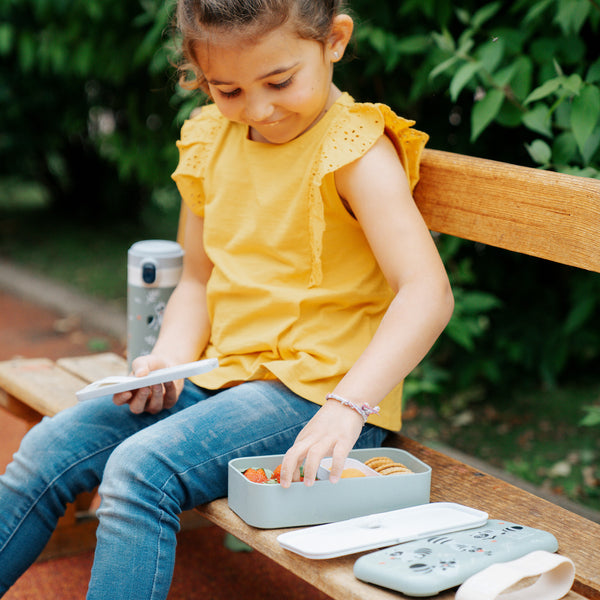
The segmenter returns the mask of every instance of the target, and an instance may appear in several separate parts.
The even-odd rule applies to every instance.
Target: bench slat
[[[598,243],[600,236],[600,180],[551,172],[441,151],[425,150],[421,166],[421,179],[415,190],[415,199],[428,225],[431,230],[589,270],[600,272],[600,253]]]
[[[120,376],[127,375],[127,362],[123,357],[111,352],[107,352],[88,356],[62,358],[56,361],[60,367],[73,374],[90,383],[108,376]]]
[[[110,375],[123,375],[127,373],[127,364],[125,359],[114,353],[102,353],[88,356],[59,359],[56,363],[48,359],[19,359],[0,362],[0,404],[10,412],[28,421],[40,420],[35,415],[51,416],[77,402],[75,393],[89,383]]]
[[[85,386],[86,382],[72,374],[65,371],[52,361],[47,359],[16,359],[0,363],[0,387],[9,395],[27,405],[44,416],[51,416],[77,402],[75,392]]]

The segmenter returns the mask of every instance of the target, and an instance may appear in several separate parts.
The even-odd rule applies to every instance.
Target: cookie
[[[412,473],[412,471],[404,465],[400,463],[391,463],[393,464],[388,464],[381,467],[376,471],[382,475],[388,475],[404,473]]]
[[[394,460],[388,457],[381,456],[383,457],[374,457],[369,459],[364,462],[365,465],[374,470],[376,470],[382,466],[388,464],[393,464]]]

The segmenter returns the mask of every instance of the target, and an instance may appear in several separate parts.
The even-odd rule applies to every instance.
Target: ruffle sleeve
[[[208,162],[212,152],[219,131],[226,126],[227,122],[220,114],[215,105],[203,106],[199,115],[185,122],[182,127],[180,140],[176,144],[179,150],[179,163],[172,176],[184,201],[194,213],[200,216],[204,216],[204,207],[205,199],[203,182]]]
[[[408,178],[411,192],[419,180],[419,165],[422,151],[430,136],[411,127],[416,123],[398,116],[385,104],[356,103],[345,93],[337,105],[338,113],[333,120],[328,135],[324,138],[312,170],[309,203],[309,225],[311,245],[311,271],[310,286],[319,285],[322,280],[321,256],[323,236],[325,229],[324,208],[321,193],[321,186],[325,176],[356,160],[365,154],[384,133],[390,138],[394,145]]]

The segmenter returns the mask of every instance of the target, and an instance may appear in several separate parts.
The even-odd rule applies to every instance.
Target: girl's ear
[[[341,14],[334,18],[328,40],[327,49],[330,62],[337,62],[342,58],[346,48],[352,36],[354,25],[352,18],[349,15]]]

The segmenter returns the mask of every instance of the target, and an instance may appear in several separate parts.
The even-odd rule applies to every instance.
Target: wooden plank
[[[0,388],[7,394],[24,403],[44,416],[51,416],[78,402],[74,393],[86,385],[85,381],[65,371],[49,359],[17,359],[0,362]]]
[[[567,175],[440,151],[425,150],[421,167],[421,179],[415,191],[415,199],[428,225],[431,230],[585,269],[600,272],[600,180]]]
[[[82,379],[89,383],[103,378],[109,376],[118,376],[127,375],[127,362],[123,357],[111,352],[103,353],[86,356],[61,358],[56,362],[60,367]]]
[[[16,416],[30,422],[36,422],[43,416],[50,416],[76,403],[75,392],[91,382],[110,375],[122,375],[127,373],[126,359],[114,353],[103,353],[93,355],[60,359],[55,363],[48,359],[19,359],[0,362],[0,405]]]
[[[273,560],[334,599],[343,600],[410,600],[405,595],[368,584],[356,579],[353,573],[353,566],[360,554],[325,560],[311,560],[283,549],[277,541],[277,536],[291,529],[261,530],[248,525],[229,509],[226,497],[198,507],[201,514],[236,537]],[[454,600],[455,588],[435,596],[436,600]],[[564,597],[568,600],[580,600],[585,597],[572,591]]]
[[[0,389],[0,407],[4,408],[7,412],[24,421],[32,426],[41,420],[42,416],[40,413],[34,410],[26,404],[22,402],[2,389]]]

